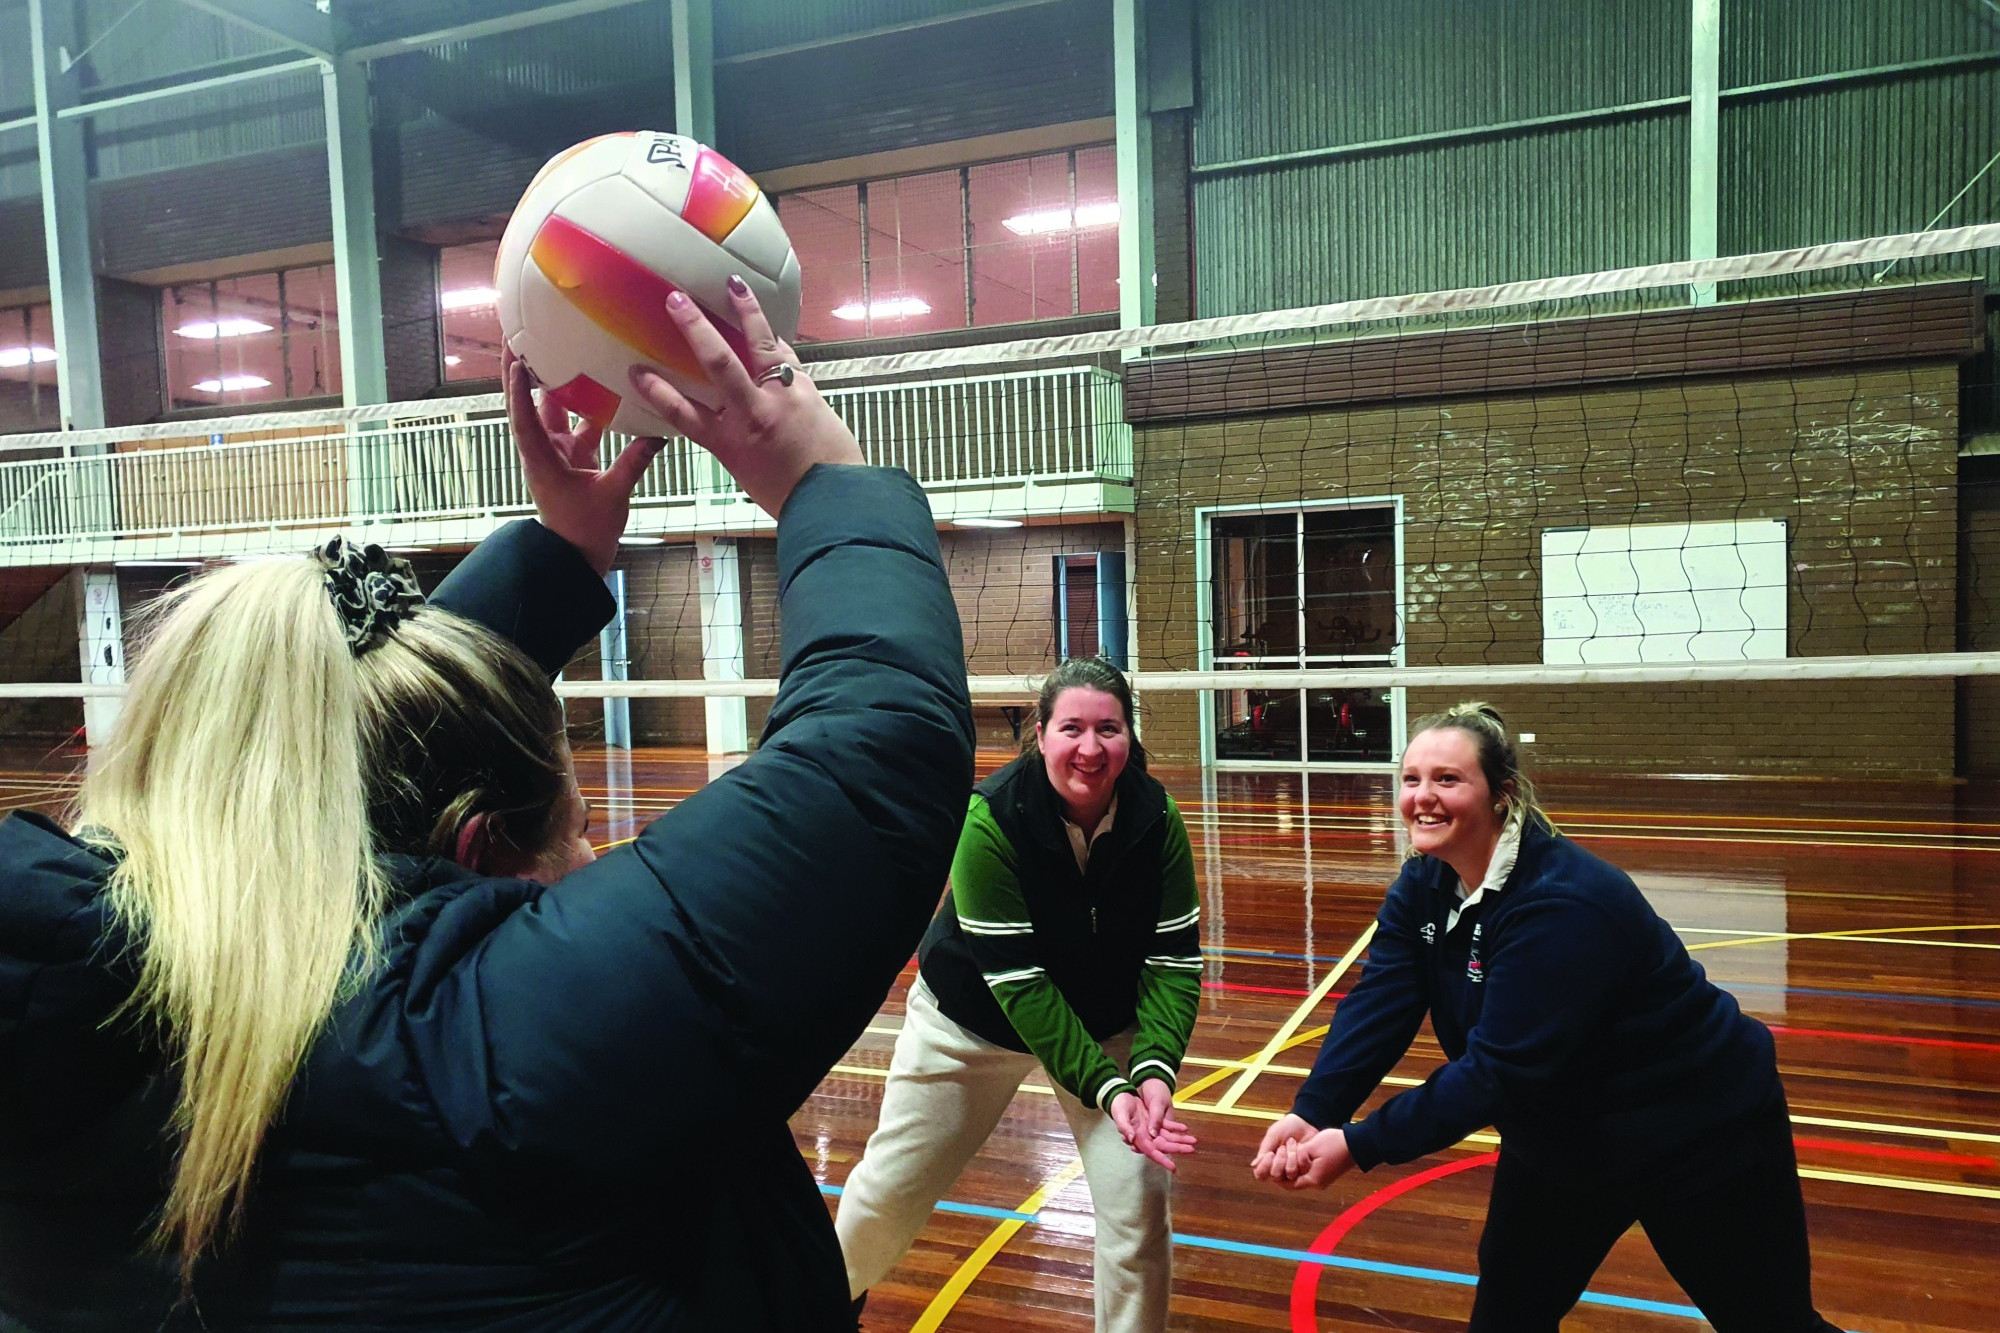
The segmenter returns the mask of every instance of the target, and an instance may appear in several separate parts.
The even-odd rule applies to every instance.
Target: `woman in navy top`
[[[1406,1162],[1450,1146],[1490,1124],[1503,1141],[1481,1242],[1472,1333],[1553,1333],[1618,1237],[1637,1220],[1674,1277],[1720,1333],[1816,1333],[1833,1328],[1813,1309],[1804,1209],[1772,1035],[1711,982],[1626,874],[1559,835],[1538,806],[1498,710],[1467,703],[1419,722],[1403,759],[1398,807],[1413,851],[1380,911],[1363,978],[1343,1001],[1292,1111],[1266,1133],[1252,1167],[1257,1178],[1296,1187],[1324,1187],[1351,1168]],[[1427,1014],[1449,1062],[1357,1123],[1350,1118],[1406,1051]]]

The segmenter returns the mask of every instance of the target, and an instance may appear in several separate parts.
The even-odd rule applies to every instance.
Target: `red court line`
[[[1366,1197],[1343,1212],[1306,1248],[1309,1253],[1329,1256],[1344,1237],[1368,1215],[1397,1198],[1441,1178],[1496,1162],[1500,1154],[1491,1152],[1432,1168],[1394,1183]],[[1325,1265],[1302,1261],[1295,1274],[1290,1303],[1292,1333],[1319,1333],[1316,1318],[1317,1290]]]
[[[1890,1146],[1854,1144],[1833,1140],[1794,1135],[1794,1143],[1797,1148],[1849,1153],[1911,1162],[1988,1169],[2000,1168],[2000,1160],[1974,1155]]]
[[[1877,1044],[1913,1046],[1995,1053],[2000,1053],[2000,1043],[1882,1034],[1864,1033],[1770,1025],[1771,1032],[1778,1034],[1835,1039]]]

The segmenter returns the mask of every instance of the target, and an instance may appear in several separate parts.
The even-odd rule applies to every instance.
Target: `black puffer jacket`
[[[198,1274],[194,1303],[173,1316],[175,1329],[814,1330],[853,1326],[830,1218],[785,1123],[874,1014],[937,902],[971,786],[972,736],[959,627],[923,493],[900,472],[820,467],[793,491],[778,537],[785,679],[756,755],[618,849],[553,886],[477,877],[445,861],[394,861],[401,899],[386,923],[387,960],[317,1043],[262,1157],[244,1238]],[[146,1045],[104,1021],[130,989],[130,965],[101,908],[105,863],[43,819],[17,815],[0,823],[0,1307],[37,1332],[156,1329],[167,1273],[131,1253],[165,1175],[158,1143],[171,1095]],[[505,632],[552,670],[606,617],[603,589],[573,550],[534,525],[516,525],[468,560],[433,600]]]

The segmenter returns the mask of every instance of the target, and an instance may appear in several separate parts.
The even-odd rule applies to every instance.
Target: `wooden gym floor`
[[[1989,1333],[2000,1326],[2000,788],[1992,784],[1894,784],[1793,780],[1707,782],[1608,777],[1544,783],[1546,802],[1565,831],[1630,872],[1715,978],[1775,1031],[1795,1123],[1822,1312],[1852,1333]],[[1285,1110],[1347,980],[1350,955],[1395,871],[1399,852],[1386,778],[1161,771],[1186,813],[1203,890],[1204,998],[1183,1079],[1184,1117],[1202,1141],[1176,1184],[1173,1328],[1211,1330],[1446,1330],[1464,1327],[1494,1140],[1485,1134],[1422,1162],[1349,1176],[1327,1191],[1289,1194],[1253,1182],[1247,1163],[1267,1123]],[[870,1296],[867,1329],[1001,1333],[1090,1329],[1090,1205],[1066,1127],[1040,1076],[1031,1080],[901,1266]],[[877,1020],[794,1119],[795,1135],[833,1205],[870,1132],[912,968],[906,970]],[[586,748],[577,759],[601,846],[621,841],[707,780],[709,763],[689,751],[639,751],[628,760]],[[1564,1328],[1579,1333],[1695,1333],[1706,1328],[1636,1231],[1620,1242]],[[57,808],[68,793],[72,759],[32,759],[0,776],[0,807]],[[1417,1081],[1441,1059],[1427,1031],[1392,1078]],[[982,773],[1007,758],[984,753]]]

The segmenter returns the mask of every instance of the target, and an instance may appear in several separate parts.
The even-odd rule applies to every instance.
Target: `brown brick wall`
[[[82,678],[79,651],[78,580],[74,573],[66,573],[0,631],[0,679],[14,683],[75,682]],[[0,737],[6,741],[44,745],[67,740],[83,725],[84,711],[80,699],[0,699]]]
[[[1537,563],[1544,528],[1752,518],[1785,520],[1791,549],[1790,654],[1797,656],[1952,650],[1957,591],[1957,366],[1938,363],[1545,391],[1140,428],[1136,655],[1147,670],[1196,666],[1195,510],[1199,506],[1400,495],[1404,506],[1406,653],[1409,664],[1538,663],[1542,636]],[[1536,762],[1554,770],[1940,775],[1952,773],[1954,689],[1950,681],[1490,691],[1520,729],[1537,733]],[[1167,758],[1192,759],[1199,753],[1194,695],[1157,691],[1147,700],[1147,744]],[[1412,690],[1410,716],[1451,699]]]

